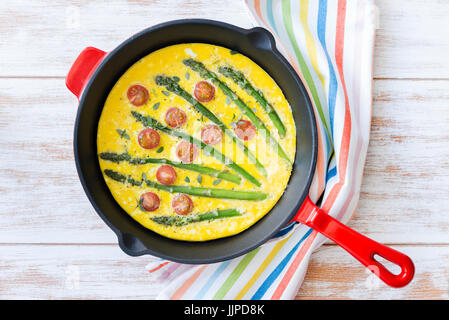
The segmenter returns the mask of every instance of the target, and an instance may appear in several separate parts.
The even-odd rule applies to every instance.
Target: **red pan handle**
[[[99,64],[107,53],[103,51],[93,47],[87,47],[80,53],[76,60],[73,64],[66,78],[66,85],[69,90],[79,99],[85,86],[93,73]]]
[[[365,236],[358,233],[330,216],[318,207],[307,197],[293,220],[306,225],[319,232],[339,245],[347,251],[364,265],[367,267],[389,286],[398,288],[407,285],[412,279],[414,275],[414,265],[411,259],[407,256],[397,251],[370,239]],[[383,265],[375,259],[375,255],[380,256],[401,267],[401,272],[396,275],[392,273]]]

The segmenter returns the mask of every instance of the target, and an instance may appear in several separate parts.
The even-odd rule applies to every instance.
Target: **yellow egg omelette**
[[[136,62],[121,76],[108,95],[98,124],[97,147],[100,166],[106,183],[115,199],[125,212],[143,226],[165,237],[187,241],[205,241],[234,235],[250,227],[270,211],[282,195],[289,180],[295,155],[296,129],[290,106],[278,85],[263,69],[243,54],[220,46],[198,43],[187,43],[166,47],[153,52]]]

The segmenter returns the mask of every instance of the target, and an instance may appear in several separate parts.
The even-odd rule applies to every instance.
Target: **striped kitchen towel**
[[[289,61],[305,83],[314,106],[318,127],[319,147],[316,172],[310,190],[310,198],[315,202],[321,198],[320,207],[337,219],[345,223],[351,218],[357,207],[369,137],[371,114],[373,51],[375,28],[375,0],[245,0],[256,25],[264,27],[274,35],[279,49]],[[312,252],[327,240],[323,236],[303,225],[297,224],[288,227],[276,238],[253,251],[236,259],[209,265],[186,265],[154,259],[147,267],[148,271],[158,280],[164,283],[159,299],[293,299],[303,281]]]

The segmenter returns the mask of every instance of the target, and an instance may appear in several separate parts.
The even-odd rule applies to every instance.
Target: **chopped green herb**
[[[219,184],[221,184],[219,183],[223,180],[219,179],[216,179],[218,180],[213,181],[213,185],[215,186]]]
[[[153,105],[153,109],[156,110],[159,108],[160,104],[160,102],[158,102]]]
[[[174,81],[179,82],[180,80],[180,78],[176,76],[174,76],[172,77]]]
[[[186,183],[190,183],[190,179],[187,175],[184,180]]]
[[[161,153],[164,149],[164,147],[162,146],[158,148],[156,152],[159,153]]]
[[[162,92],[165,96],[169,96],[171,94],[167,91],[163,90]]]
[[[228,105],[231,103],[231,99],[228,97],[226,97],[225,103]]]
[[[145,198],[139,198],[141,199],[137,200],[137,208],[138,206],[140,210],[144,212],[146,212],[146,211],[143,206],[143,199]]]
[[[200,185],[202,182],[202,177],[200,174],[197,176],[197,180]]]
[[[188,80],[190,77],[190,75],[187,71],[185,74],[185,78]]]
[[[128,134],[127,135],[126,130],[116,129],[117,133],[119,134],[121,138],[126,138],[124,139],[130,140],[130,138]]]
[[[230,54],[233,55],[238,54],[238,51],[232,50],[231,49]]]

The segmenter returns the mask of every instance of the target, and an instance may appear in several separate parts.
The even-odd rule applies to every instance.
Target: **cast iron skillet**
[[[74,149],[76,165],[83,188],[96,211],[109,227],[116,233],[120,247],[126,253],[132,256],[148,254],[177,262],[194,264],[213,263],[238,257],[258,247],[274,236],[280,229],[293,220],[303,223],[322,233],[339,244],[391,286],[400,287],[411,281],[414,273],[413,263],[408,257],[394,250],[381,245],[357,233],[332,218],[314,205],[307,196],[315,169],[317,150],[317,138],[316,125],[312,106],[304,86],[297,74],[276,48],[274,39],[268,31],[262,28],[255,28],[248,30],[220,22],[208,20],[177,20],[153,26],[131,37],[109,53],[90,47],[86,48],[79,56],[73,65],[66,79],[67,87],[80,99],[74,133]],[[163,237],[143,227],[122,210],[112,196],[104,180],[98,163],[96,142],[98,122],[107,96],[115,83],[128,68],[141,58],[158,49],[175,44],[193,42],[207,43],[225,47],[240,52],[251,59],[269,73],[283,91],[291,106],[297,132],[297,150],[290,181],[282,197],[267,215],[250,228],[234,236],[203,242],[190,242],[174,240]],[[399,265],[402,272],[398,275],[394,275],[375,259],[376,254]]]

